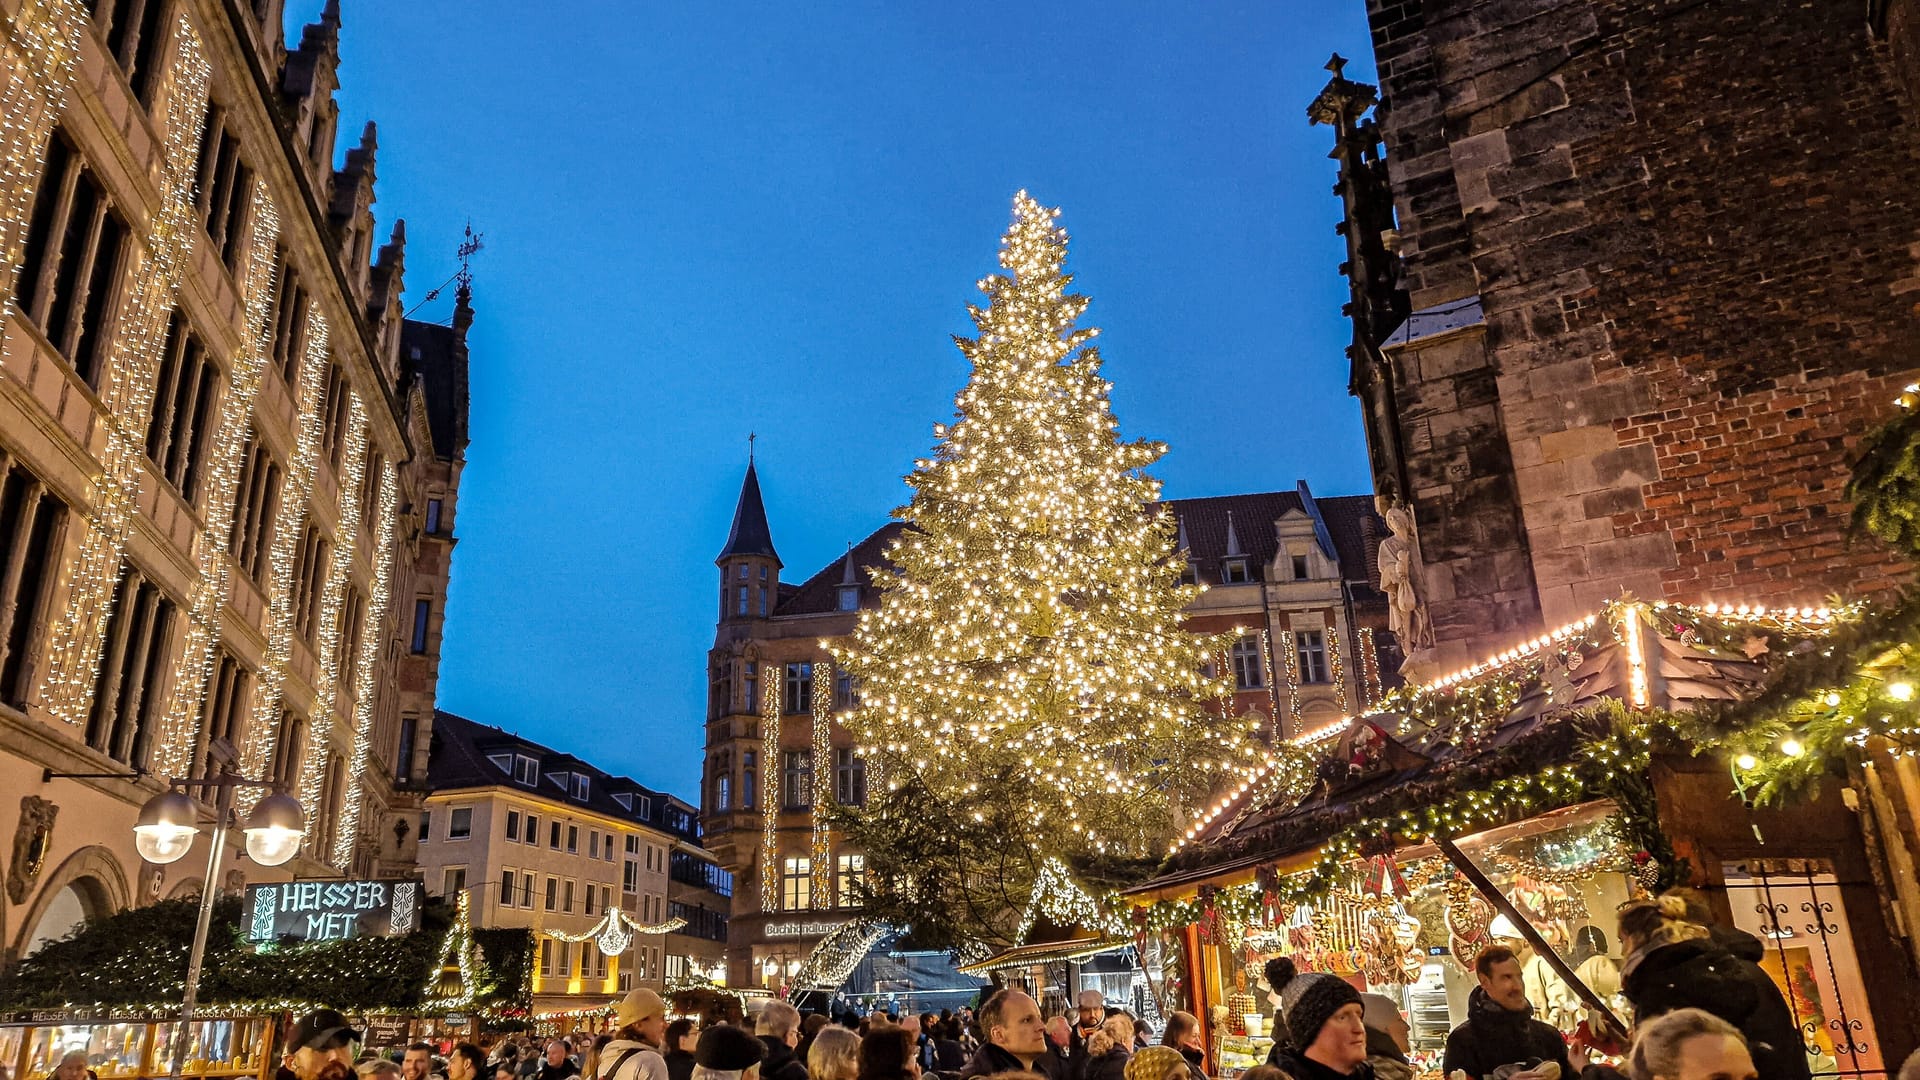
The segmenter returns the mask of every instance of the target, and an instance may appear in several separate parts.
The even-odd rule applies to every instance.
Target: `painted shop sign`
[[[405,934],[419,928],[419,906],[424,897],[423,883],[415,879],[386,880],[304,881],[249,885],[246,890],[245,913],[248,940],[257,943],[292,939],[309,942],[344,940],[349,938]]]

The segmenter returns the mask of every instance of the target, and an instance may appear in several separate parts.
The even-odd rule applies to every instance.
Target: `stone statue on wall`
[[[1391,531],[1378,547],[1377,558],[1381,587],[1389,602],[1389,626],[1401,645],[1406,657],[1400,672],[1410,678],[1418,678],[1416,673],[1431,663],[1434,639],[1421,582],[1421,559],[1412,511],[1403,504],[1391,503],[1384,497],[1376,497],[1376,505]]]
[[[59,806],[38,796],[28,795],[22,797],[12,856],[6,884],[7,895],[14,905],[23,904],[46,865],[51,846],[51,834]]]

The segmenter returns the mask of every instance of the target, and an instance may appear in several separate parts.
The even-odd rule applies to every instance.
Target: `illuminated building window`
[[[251,675],[247,668],[233,655],[221,648],[215,671],[203,704],[203,727],[205,738],[199,773],[203,778],[214,774],[217,764],[212,747],[217,743],[223,743],[229,751],[236,751],[243,744]]]
[[[220,386],[220,374],[182,312],[176,309],[171,319],[161,353],[153,406],[147,430],[146,451],[157,470],[190,505],[195,504],[207,447],[209,428],[215,425],[214,409]]]
[[[246,248],[240,241],[246,230],[252,187],[252,172],[241,158],[241,140],[226,124],[224,110],[210,101],[206,114],[199,157],[200,171],[195,191],[195,205],[205,226],[206,233],[226,266],[237,271],[239,256]]]
[[[1232,646],[1231,657],[1235,676],[1236,690],[1255,690],[1264,688],[1264,666],[1261,655],[1260,638],[1254,635],[1247,635],[1238,639]]]
[[[120,65],[142,104],[151,104],[151,96],[158,83],[160,50],[166,38],[164,16],[173,6],[167,0],[99,0],[93,4],[95,26],[100,32],[108,53]]]
[[[1304,684],[1315,683],[1323,684],[1330,681],[1324,632],[1316,630],[1295,632],[1296,652],[1300,682]]]
[[[812,905],[811,880],[811,858],[803,856],[787,857],[782,864],[782,910],[807,910]]]
[[[279,505],[282,473],[269,448],[263,444],[256,431],[249,445],[238,488],[229,549],[244,572],[258,584],[263,579],[272,545],[272,536]]]
[[[33,666],[29,663],[31,644],[50,602],[50,579],[55,576],[68,507],[33,474],[20,466],[5,467],[4,458],[0,458],[0,543],[0,651],[0,700],[17,707],[25,703],[34,682]]]
[[[783,751],[782,760],[782,808],[789,810],[807,809],[811,806],[812,792],[812,759],[810,750]]]
[[[858,902],[858,885],[864,876],[864,854],[843,854],[838,857],[836,880],[836,906],[843,908],[854,907]]]
[[[97,388],[111,342],[108,324],[115,298],[129,229],[64,133],[56,132],[50,143],[38,196],[30,221],[18,291],[22,313],[33,322],[82,379]]]

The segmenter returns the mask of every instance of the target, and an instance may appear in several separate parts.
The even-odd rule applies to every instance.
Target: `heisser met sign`
[[[292,939],[305,942],[333,941],[366,936],[398,935],[412,932],[419,927],[419,907],[425,895],[422,881],[410,879],[305,881],[247,885],[244,912],[247,940],[258,943]]]

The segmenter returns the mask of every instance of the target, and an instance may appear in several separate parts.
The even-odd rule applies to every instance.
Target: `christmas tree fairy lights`
[[[887,555],[893,571],[874,577],[882,597],[835,656],[861,685],[860,705],[842,715],[868,757],[882,762],[891,788],[912,775],[932,797],[959,804],[1016,790],[1026,802],[1027,844],[1059,846],[1062,857],[1145,857],[1164,845],[1175,821],[1251,771],[1257,759],[1243,720],[1211,706],[1227,697],[1227,682],[1204,669],[1231,639],[1183,630],[1184,611],[1200,589],[1182,582],[1173,518],[1156,510],[1160,486],[1143,472],[1165,452],[1159,443],[1121,441],[1091,329],[1075,326],[1089,300],[1067,292],[1066,235],[1051,211],[1021,191],[999,256],[1002,271],[977,283],[989,302],[969,309],[979,335],[955,340],[972,367],[952,424],[935,426],[936,448],[908,477],[913,500],[895,515],[909,524]]]

